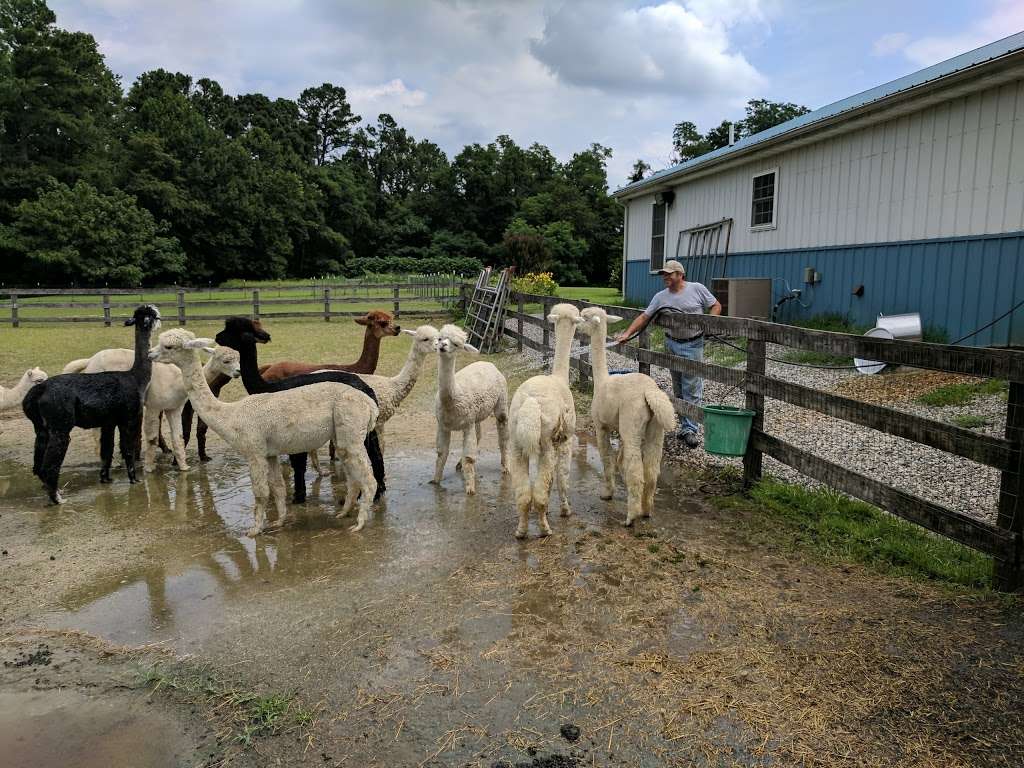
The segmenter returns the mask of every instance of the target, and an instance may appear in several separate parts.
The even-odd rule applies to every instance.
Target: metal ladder
[[[479,275],[467,308],[468,321],[467,326],[469,341],[482,352],[492,352],[503,332],[506,305],[511,283],[513,268],[509,267],[501,271],[496,286],[489,286],[493,268],[487,266]]]

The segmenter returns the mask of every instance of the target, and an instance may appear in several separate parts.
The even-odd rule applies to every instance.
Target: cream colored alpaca
[[[338,517],[347,516],[358,498],[357,523],[349,529],[356,532],[365,525],[376,490],[376,482],[363,444],[369,431],[374,430],[379,409],[367,395],[343,384],[331,382],[318,383],[281,392],[252,395],[233,403],[222,402],[213,395],[201,371],[198,348],[212,348],[214,341],[196,338],[183,328],[160,333],[158,345],[150,350],[151,360],[178,365],[196,413],[212,429],[248,461],[255,499],[254,524],[249,531],[250,537],[259,534],[265,527],[268,500],[274,502],[282,525],[286,517],[286,492],[278,455],[306,452],[335,438],[339,456],[346,472],[348,489]]]
[[[638,373],[608,376],[605,346],[608,324],[618,322],[621,318],[607,315],[602,308],[590,307],[582,311],[578,329],[591,338],[594,391],[591,413],[604,472],[604,490],[601,499],[612,499],[615,483],[614,474],[616,461],[611,454],[610,432],[618,432],[621,444],[619,459],[628,493],[626,526],[631,525],[636,517],[650,517],[660,469],[665,431],[675,430],[676,416],[668,397],[649,376]]]
[[[509,413],[511,439],[510,464],[518,516],[517,538],[526,537],[531,506],[536,512],[541,535],[546,536],[552,533],[546,517],[553,475],[557,478],[561,515],[568,516],[571,512],[568,497],[568,481],[572,442],[576,426],[576,414],[573,396],[569,386],[569,361],[572,341],[580,314],[577,308],[570,304],[557,304],[547,318],[555,327],[555,349],[552,374],[535,376],[522,383],[512,398]],[[531,486],[529,471],[531,459],[536,459],[536,478]]]
[[[26,393],[35,385],[46,380],[49,376],[41,369],[36,367],[26,371],[16,385],[8,389],[0,387],[0,412],[18,407],[22,402]]]
[[[461,463],[466,495],[473,495],[476,491],[475,465],[482,422],[492,415],[496,418],[502,473],[508,473],[507,453],[509,438],[507,406],[508,396],[506,379],[492,363],[482,361],[474,362],[455,373],[455,359],[459,349],[478,355],[478,350],[467,342],[466,333],[455,325],[444,325],[434,345],[438,353],[438,392],[435,404],[437,423],[436,451],[437,457],[434,476],[430,483],[440,484],[449,449],[452,431],[462,431],[463,447]]]
[[[188,399],[183,378],[179,370],[173,365],[158,363],[152,366],[152,374],[144,405],[143,428],[144,468],[146,472],[154,471],[161,416],[166,417],[170,434],[171,448],[179,471],[189,471],[182,432],[182,411]],[[65,366],[63,373],[95,373],[109,371],[129,371],[134,363],[134,350],[114,348],[99,351],[90,358],[75,360]],[[209,384],[222,374],[236,379],[240,374],[239,353],[229,347],[216,347],[203,369],[204,375]]]

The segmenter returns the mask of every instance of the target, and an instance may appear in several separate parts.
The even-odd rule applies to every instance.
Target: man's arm
[[[708,309],[708,314],[716,316],[721,316],[722,306],[719,301],[715,300],[714,304]]]
[[[645,327],[649,323],[650,319],[646,314],[641,313],[634,320],[627,329],[617,334],[612,338],[616,341],[620,341],[638,332]]]

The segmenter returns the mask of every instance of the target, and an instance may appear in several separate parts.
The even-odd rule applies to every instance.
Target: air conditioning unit
[[[712,280],[710,289],[722,306],[722,315],[732,317],[759,319],[767,319],[771,318],[772,302],[772,278],[717,278]]]

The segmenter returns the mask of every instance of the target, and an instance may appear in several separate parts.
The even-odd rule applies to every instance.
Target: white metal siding
[[[1024,81],[1017,81],[941,103],[926,109],[677,186],[675,202],[669,210],[666,228],[666,258],[673,258],[679,231],[730,217],[735,219],[729,251],[744,252],[989,234],[1024,230]],[[752,175],[778,167],[775,230],[750,231]],[[628,260],[633,261],[649,259],[652,194],[630,201]]]

